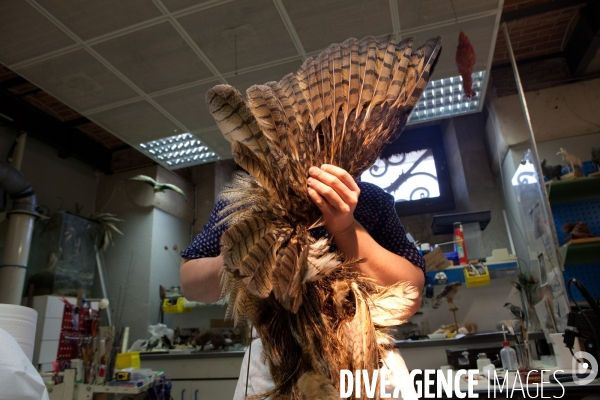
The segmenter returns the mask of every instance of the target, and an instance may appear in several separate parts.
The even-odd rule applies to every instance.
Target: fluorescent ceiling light
[[[462,80],[460,76],[452,77],[429,82],[414,110],[409,120],[409,124],[475,112],[480,110],[482,88],[486,71],[472,73],[473,81],[473,89],[477,94],[469,100],[463,95]],[[185,133],[144,143],[138,145],[139,149],[145,154],[168,169],[174,169],[211,162],[219,159],[218,155],[209,148],[195,136],[189,133]]]
[[[473,85],[473,89],[476,95],[469,99],[463,96],[462,77],[458,76],[438,80],[430,81],[425,89],[410,118],[408,123],[414,123],[463,114],[477,112],[480,110],[480,106],[482,89],[486,71],[472,73]]]
[[[189,133],[185,133],[165,138],[139,144],[139,149],[145,154],[160,164],[169,169],[176,169],[189,166],[206,163],[218,160],[220,158],[215,153],[196,137]]]

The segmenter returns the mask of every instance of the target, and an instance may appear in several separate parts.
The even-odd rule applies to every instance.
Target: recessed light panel
[[[477,112],[480,110],[480,103],[483,83],[485,75],[485,71],[480,71],[472,74],[473,86],[476,95],[469,99],[464,96],[462,84],[462,77],[458,76],[438,80],[430,81],[425,89],[410,118],[408,123],[414,123],[463,114]]]
[[[220,159],[217,155],[201,141],[189,132],[165,138],[139,144],[139,149],[145,154],[160,164],[169,169],[176,169],[189,166],[211,162]]]

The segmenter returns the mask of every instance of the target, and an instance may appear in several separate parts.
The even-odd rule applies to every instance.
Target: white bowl
[[[444,333],[440,333],[438,334],[430,334],[428,335],[429,339],[434,340],[442,340],[446,338],[446,334]]]

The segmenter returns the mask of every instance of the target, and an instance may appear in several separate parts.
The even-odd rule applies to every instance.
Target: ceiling
[[[120,168],[133,167],[150,161],[131,150],[141,143],[189,131],[224,159],[231,157],[229,144],[222,137],[204,103],[204,93],[215,84],[229,83],[243,93],[250,85],[279,79],[298,68],[305,58],[316,55],[330,44],[352,37],[379,36],[394,33],[400,37],[416,36],[418,44],[435,35],[444,36],[444,48],[433,79],[457,76],[454,56],[459,29],[466,32],[477,53],[476,71],[492,69],[493,80],[499,82],[498,95],[509,94],[513,89],[509,79],[502,85],[508,60],[502,33],[498,34],[500,0],[331,0],[326,2],[317,0],[210,0],[202,2],[190,0],[26,0],[3,0],[0,4],[0,86],[6,101],[0,104],[0,113],[14,120],[20,117],[25,128],[34,129],[25,109],[41,111],[48,117],[46,124],[57,122],[66,129],[68,140],[58,133],[46,141],[61,141],[63,153],[86,159],[99,154],[120,161]],[[548,62],[548,57],[564,51],[579,22],[579,10],[585,5],[585,1],[537,0],[504,0],[502,14],[506,19],[518,59]],[[571,75],[564,57],[548,67],[560,79]],[[107,173],[116,169],[110,159],[95,164]],[[20,104],[3,108],[9,99]],[[76,139],[77,145],[69,145],[64,142]],[[39,135],[53,136],[47,131]]]

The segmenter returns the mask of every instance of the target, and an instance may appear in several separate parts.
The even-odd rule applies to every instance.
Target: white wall
[[[117,224],[124,234],[115,238],[115,246],[109,247],[104,256],[110,304],[113,311],[113,324],[120,328],[119,322],[130,327],[130,343],[139,338],[146,338],[146,331],[149,320],[149,299],[151,290],[149,269],[151,264],[152,254],[153,210],[145,210],[122,212],[118,216],[125,221]],[[156,295],[158,298],[158,288],[156,288]],[[154,314],[158,315],[158,308]]]
[[[179,268],[181,261],[181,251],[184,250],[189,239],[190,222],[169,214],[159,209],[153,209],[152,232],[149,289],[149,296],[148,300],[149,304],[149,324],[156,324],[160,305],[159,290],[159,284],[168,289],[174,286],[180,286],[180,281]],[[171,327],[172,315],[165,314],[165,323]]]
[[[584,135],[598,132],[600,125],[600,102],[598,96],[600,92],[600,79],[594,79],[526,93],[526,99],[534,132],[536,136],[536,141],[540,142]],[[509,145],[514,145],[528,140],[528,133],[518,95],[511,95],[498,98],[492,100],[497,114],[500,127],[506,140]]]
[[[116,245],[108,249],[105,256],[111,303],[117,313],[122,309],[120,323],[130,327],[130,341],[148,338],[147,326],[158,323],[159,309],[160,305],[159,286],[163,285],[167,288],[180,285],[179,273],[180,253],[189,244],[190,228],[194,211],[194,188],[180,177],[158,166],[152,166],[101,177],[98,187],[98,211],[115,213],[124,221],[117,224],[125,235],[116,237]],[[176,185],[186,192],[188,200],[187,204],[179,195],[171,191],[155,193],[149,185],[127,179],[139,174],[149,176],[161,183],[170,183]],[[165,323],[170,322],[171,316],[166,316]],[[119,304],[119,292],[121,292],[121,301]]]

